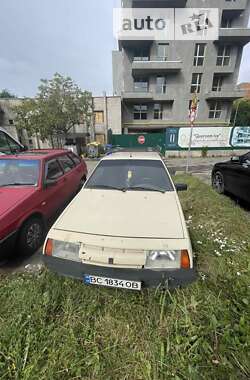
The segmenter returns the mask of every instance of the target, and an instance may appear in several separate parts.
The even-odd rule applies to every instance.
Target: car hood
[[[10,210],[14,208],[14,207],[25,199],[36,190],[32,187],[0,187],[0,217],[7,213]]]
[[[54,225],[54,229],[97,235],[120,237],[139,238],[164,238],[173,239],[184,238],[184,234],[182,222],[182,215],[179,208],[177,200],[177,196],[175,192],[168,192],[164,193],[154,192],[128,191],[126,192],[107,190],[83,189],[74,200]]]

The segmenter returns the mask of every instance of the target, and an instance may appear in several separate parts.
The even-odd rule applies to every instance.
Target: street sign
[[[139,136],[138,139],[138,143],[142,145],[145,144],[145,137],[143,136]]]

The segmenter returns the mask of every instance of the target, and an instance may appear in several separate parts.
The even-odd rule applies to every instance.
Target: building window
[[[13,119],[9,119],[9,125],[14,125],[14,120]]]
[[[194,62],[194,66],[203,66],[205,57],[206,45],[207,44],[196,44],[195,47]]]
[[[232,26],[232,18],[227,15],[223,14],[221,22],[221,27],[224,28],[231,28]]]
[[[103,124],[104,122],[104,112],[102,111],[94,111],[94,116],[96,125],[97,124]]]
[[[154,104],[154,119],[157,120],[162,120],[163,118],[163,105],[161,104]]]
[[[148,80],[144,79],[135,79],[134,82],[134,91],[136,92],[143,93],[148,92]]]
[[[193,74],[192,75],[191,92],[192,93],[200,93],[201,82],[202,78],[202,74],[200,73],[195,73]]]
[[[168,60],[169,52],[169,44],[166,44],[160,43],[158,44],[157,45],[157,60],[162,61],[166,61]]]
[[[219,119],[221,116],[222,110],[222,106],[221,102],[219,102],[215,101],[211,103],[209,113],[209,118],[212,119]]]
[[[218,49],[217,62],[217,66],[228,66],[230,62],[231,48],[232,47],[228,46],[224,45],[226,46],[219,46]]]
[[[149,55],[150,57],[149,51],[148,49],[142,48],[138,48],[134,50],[134,61],[149,61]]]
[[[147,105],[142,105],[142,104],[140,105],[134,105],[134,120],[146,120],[147,118],[147,113],[148,109]]]
[[[223,80],[223,76],[219,75],[214,75],[212,87],[212,91],[220,92],[222,89]]]
[[[167,91],[167,77],[157,77],[156,84],[156,93],[163,94],[165,94]]]

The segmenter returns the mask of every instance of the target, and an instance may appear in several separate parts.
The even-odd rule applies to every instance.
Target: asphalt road
[[[40,271],[42,264],[42,256],[41,254],[42,248],[32,256],[26,257],[18,257],[4,262],[0,262],[0,274],[15,273],[31,272]],[[191,171],[195,175],[202,179],[204,182],[209,183],[210,181],[210,175],[211,169],[210,169],[213,165],[215,159],[211,159],[203,160],[199,159],[194,159],[191,163]],[[167,161],[171,174],[173,174],[177,171],[184,171],[185,167],[185,160],[174,159]],[[89,176],[93,170],[98,162],[96,161],[87,161]]]

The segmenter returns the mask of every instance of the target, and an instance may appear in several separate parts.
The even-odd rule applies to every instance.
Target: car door
[[[248,202],[250,202],[250,153],[247,154],[241,157],[240,161],[239,176],[239,189],[240,187],[239,196],[240,198]]]
[[[66,201],[65,186],[65,180],[64,173],[57,159],[53,159],[45,162],[43,177],[43,199],[42,203],[46,216],[49,217],[56,213],[57,210],[61,208]],[[47,180],[51,181],[55,181],[54,184],[46,185]]]
[[[219,169],[222,173],[224,178],[225,186],[226,191],[227,191],[236,196],[239,196],[240,188],[240,184],[239,186],[240,180],[240,167],[241,169],[240,161],[230,161],[226,163]]]
[[[71,159],[67,154],[64,154],[60,156],[59,155],[58,160],[64,172],[65,184],[64,182],[65,189],[64,189],[66,197],[68,199],[73,196],[78,189],[80,184],[80,182],[77,173],[76,167],[74,163]]]

